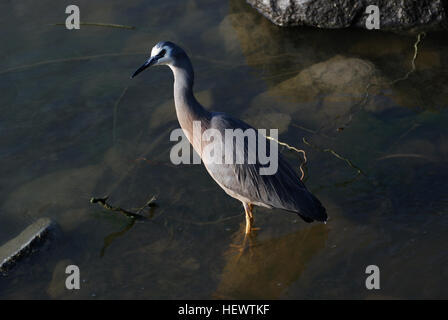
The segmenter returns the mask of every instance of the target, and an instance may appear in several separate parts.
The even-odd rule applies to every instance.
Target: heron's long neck
[[[193,91],[194,75],[192,66],[187,57],[182,63],[175,66],[170,66],[174,75],[174,96],[176,112],[178,120],[188,139],[192,142],[191,138],[193,127],[193,121],[201,121],[201,127],[203,131],[210,117],[210,113],[201,106],[194,96]]]

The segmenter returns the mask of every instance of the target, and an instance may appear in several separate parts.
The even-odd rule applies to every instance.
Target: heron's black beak
[[[151,57],[141,66],[132,74],[131,79],[133,78],[146,69],[152,65],[157,62],[157,58],[155,57]]]

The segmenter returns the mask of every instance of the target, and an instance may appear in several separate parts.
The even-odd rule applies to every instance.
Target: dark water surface
[[[65,4],[54,1],[3,1],[0,5],[1,48],[0,77],[0,245],[41,216],[49,216],[60,225],[60,233],[44,250],[24,260],[0,280],[0,298],[103,298],[169,299],[176,298],[448,298],[448,45],[446,32],[421,34],[414,71],[412,63],[417,36],[352,30],[281,29],[271,24],[240,0],[221,1],[78,1],[82,21],[135,25],[135,30],[85,26],[75,32],[51,24],[65,21]],[[210,109],[228,112],[260,128],[280,128],[280,140],[306,151],[308,160],[306,183],[326,207],[331,220],[326,224],[304,224],[296,215],[257,207],[254,215],[259,229],[250,250],[240,255],[237,247],[242,241],[244,218],[241,204],[225,194],[200,165],[172,165],[169,159],[171,130],[178,127],[172,97],[172,76],[169,68],[157,67],[130,81],[129,76],[144,61],[153,45],[162,39],[178,43],[190,54],[196,73],[195,91],[199,100]],[[142,206],[152,195],[158,195],[158,208],[153,209],[149,219],[132,223],[127,218],[89,203],[90,197],[109,194],[111,203],[127,208]],[[66,265],[77,264],[81,271],[81,291],[64,290]],[[366,266],[373,264],[381,268],[381,289],[373,292],[365,289]],[[298,168],[300,155],[282,148],[287,159]]]

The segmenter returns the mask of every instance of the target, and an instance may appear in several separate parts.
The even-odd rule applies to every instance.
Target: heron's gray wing
[[[242,164],[225,164],[224,158],[221,164],[204,161],[205,166],[213,178],[221,185],[230,190],[234,193],[250,200],[254,203],[258,203],[263,204],[269,207],[274,207],[298,213],[305,221],[310,222],[314,220],[326,221],[327,217],[325,210],[317,198],[308,191],[296,173],[279,152],[278,155],[278,169],[273,175],[260,175],[260,169],[267,166],[260,163],[258,152],[256,152],[256,161],[252,164],[247,162],[249,152],[246,138],[243,144],[234,144],[234,152],[240,155],[243,153],[245,162]],[[224,138],[224,129],[239,129],[243,130],[251,129],[256,130],[243,121],[222,113],[214,113],[210,123],[210,127],[219,131]],[[257,147],[260,140],[266,145],[267,154],[270,154],[270,141],[256,131]]]

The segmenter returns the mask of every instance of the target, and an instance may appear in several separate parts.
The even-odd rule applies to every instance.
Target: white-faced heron
[[[306,222],[311,222],[315,220],[325,222],[327,218],[326,210],[315,196],[308,191],[297,174],[282,156],[278,153],[278,169],[274,174],[266,175],[260,174],[261,164],[257,155],[255,162],[233,163],[211,161],[203,152],[205,146],[211,143],[225,143],[217,139],[206,141],[194,135],[193,123],[198,120],[201,125],[201,134],[208,129],[215,129],[224,137],[226,129],[237,130],[254,129],[249,125],[242,121],[224,113],[206,111],[195,98],[193,92],[194,74],[192,65],[189,58],[183,49],[171,42],[159,42],[152,49],[150,58],[139,68],[133,73],[132,78],[147,68],[154,65],[166,65],[170,67],[174,75],[174,98],[177,117],[185,135],[195,150],[200,155],[209,174],[228,195],[241,201],[244,207],[246,215],[246,234],[249,234],[252,229],[253,220],[252,209],[254,205],[272,208],[277,208],[296,213]],[[237,155],[244,154],[243,159],[247,159],[247,145],[241,146],[241,144],[233,150]],[[264,139],[269,146],[263,135],[257,133],[256,140]],[[219,149],[224,150],[224,146],[215,146]]]

